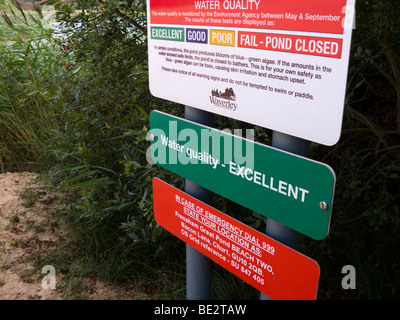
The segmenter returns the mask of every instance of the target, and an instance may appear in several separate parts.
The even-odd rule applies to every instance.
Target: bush
[[[11,4],[11,1],[7,0],[0,0],[0,10],[7,10]]]
[[[103,238],[102,251],[110,251],[116,254],[127,254],[126,250],[140,254],[148,250],[150,255],[163,252],[163,247],[170,245],[161,240],[168,236],[154,221],[152,206],[152,176],[160,174],[160,169],[148,166],[146,158],[148,143],[146,136],[149,129],[149,113],[156,103],[148,88],[147,59],[147,40],[146,11],[143,1],[80,1],[79,5],[87,10],[75,12],[74,5],[63,4],[59,1],[47,1],[47,5],[54,5],[59,12],[58,17],[61,24],[57,27],[59,44],[64,50],[61,58],[68,71],[68,80],[63,89],[63,95],[66,100],[63,111],[64,128],[58,132],[49,151],[58,159],[52,171],[54,181],[59,184],[59,190],[65,194],[74,195],[62,208],[62,212],[74,221],[76,230],[84,231],[88,244]],[[102,258],[93,252],[93,259]],[[121,242],[129,244],[128,247],[121,246]],[[142,251],[134,249],[141,247]]]
[[[305,238],[306,246],[312,256],[320,263],[322,272],[320,298],[371,299],[392,299],[400,296],[400,282],[398,271],[400,256],[397,245],[400,241],[400,187],[400,76],[400,40],[398,36],[400,29],[399,6],[391,1],[357,1],[357,9],[356,28],[353,33],[353,43],[342,136],[338,144],[332,148],[317,147],[311,156],[329,164],[335,169],[337,180],[330,235],[320,243],[310,242]],[[357,277],[357,290],[344,291],[341,287],[341,268],[348,264],[356,267]]]
[[[24,13],[20,6],[8,8],[8,13],[2,12],[0,27],[0,152],[0,160],[19,166],[28,162],[45,163],[49,160],[46,155],[44,148],[52,138],[52,130],[59,128],[59,119],[63,101],[61,91],[64,71],[57,61],[59,50],[58,46],[53,43],[51,35],[40,25],[41,13],[39,7],[36,12]]]

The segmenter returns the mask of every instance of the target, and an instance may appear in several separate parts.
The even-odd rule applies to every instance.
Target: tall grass
[[[0,10],[4,10],[8,8],[11,3],[10,0],[0,0]]]
[[[11,6],[8,12],[2,11],[0,21],[0,161],[15,164],[22,164],[28,162],[41,163],[46,162],[46,155],[43,147],[49,143],[52,130],[57,129],[60,122],[60,112],[62,105],[62,97],[61,92],[62,88],[63,70],[57,59],[58,53],[58,47],[52,40],[51,34],[40,24],[41,12],[23,12],[20,6],[11,10]]]

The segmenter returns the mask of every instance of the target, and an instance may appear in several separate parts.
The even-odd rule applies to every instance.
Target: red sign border
[[[279,34],[275,33],[255,32],[242,31],[238,31],[237,40],[238,41],[237,48],[244,48],[261,50],[281,52],[287,53],[298,54],[330,58],[337,59],[342,59],[343,43],[343,39],[337,38],[317,37],[313,36],[295,35]],[[260,47],[256,48],[253,46],[240,45],[239,41],[240,35],[251,35],[259,37],[260,36],[269,36],[289,38],[293,40],[301,39],[306,40],[322,41],[327,40],[336,41],[339,47],[337,55],[331,55],[320,53],[312,53],[303,51],[289,50],[269,48],[264,48]]]
[[[250,227],[214,208],[157,178],[153,178],[153,186],[154,216],[158,224],[218,264],[231,272],[272,299],[281,300],[315,300],[317,295],[320,273],[320,269],[317,262],[285,245]],[[242,271],[231,266],[229,262],[224,261],[200,245],[198,245],[183,234],[180,226],[181,220],[175,217],[177,209],[182,205],[176,202],[175,197],[176,195],[189,201],[196,206],[201,207],[231,224],[236,225],[249,234],[268,242],[269,245],[276,248],[273,255],[267,255],[273,262],[272,264],[273,272],[265,272],[264,277],[264,284],[257,282],[257,278],[248,277]]]

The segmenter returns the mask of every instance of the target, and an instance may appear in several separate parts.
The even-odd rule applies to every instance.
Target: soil
[[[44,188],[39,181],[37,174],[26,172],[0,174],[0,300],[63,300],[66,296],[58,284],[55,289],[50,288],[51,281],[44,282],[50,273],[37,269],[35,262],[43,253],[49,250],[56,250],[68,237],[67,230],[51,219],[56,197]],[[116,300],[139,299],[138,295],[131,290],[113,285],[101,283],[94,275],[84,280],[84,294],[83,299],[92,300]],[[55,279],[57,284],[66,276],[55,271]]]

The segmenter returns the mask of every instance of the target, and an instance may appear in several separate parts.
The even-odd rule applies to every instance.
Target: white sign
[[[339,139],[341,131],[354,13],[355,0],[267,0],[224,0],[207,1],[185,0],[147,0],[148,16],[149,69],[150,89],[154,96],[211,112],[312,141],[326,145],[334,145]]]

